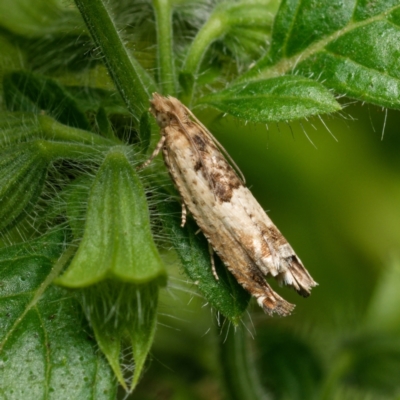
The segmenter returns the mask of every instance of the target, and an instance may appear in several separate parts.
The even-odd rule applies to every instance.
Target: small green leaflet
[[[244,120],[252,122],[258,122],[285,121],[303,118],[316,114],[329,113],[340,110],[340,106],[328,89],[321,84],[317,82],[307,78],[296,76],[283,76],[276,78],[247,82],[228,87],[228,88],[219,92],[202,97],[198,102],[209,104],[224,112]]]

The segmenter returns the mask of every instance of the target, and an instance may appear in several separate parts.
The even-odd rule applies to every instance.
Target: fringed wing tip
[[[318,285],[313,279],[303,265],[296,255],[292,255],[289,260],[285,260],[287,265],[287,269],[276,277],[279,283],[291,286],[303,297],[308,297],[311,293],[312,288]]]
[[[273,294],[276,296],[267,295],[269,296],[261,296],[256,299],[261,308],[268,314],[272,316],[274,313],[283,316],[287,316],[291,314],[295,307],[296,306],[288,302],[279,296],[275,293]]]

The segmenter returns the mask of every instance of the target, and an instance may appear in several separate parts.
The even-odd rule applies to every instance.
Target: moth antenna
[[[247,183],[246,182],[244,175],[238,166],[224,147],[216,138],[197,118],[187,107],[183,105],[186,111],[201,128],[209,135],[212,140],[217,146],[225,157],[230,163],[234,168],[239,175],[240,178],[243,184]]]

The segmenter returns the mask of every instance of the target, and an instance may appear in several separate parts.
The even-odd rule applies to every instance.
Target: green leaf
[[[29,142],[7,148],[0,153],[0,230],[8,229],[15,225],[29,213],[37,201],[42,191],[46,177],[49,160],[45,150],[41,147],[39,142]]]
[[[0,308],[1,312],[0,333],[1,397],[12,400],[25,398],[38,399],[114,399],[116,394],[116,385],[106,361],[98,352],[96,346],[88,334],[88,327],[84,321],[80,305],[62,289],[49,285],[57,272],[50,260],[58,257],[62,249],[64,241],[64,233],[60,230],[47,235],[36,241],[10,247],[0,251]]]
[[[5,2],[0,2],[0,25],[4,28],[16,34],[30,37],[38,35],[43,36],[52,34],[64,28],[64,34],[67,27],[71,31],[74,27],[67,24],[71,22],[71,14],[76,15],[75,22],[79,21],[79,14],[75,11],[71,12],[71,8],[70,4],[65,4],[64,7],[62,2],[55,0],[36,0],[34,9],[29,0],[19,0],[11,3]],[[76,28],[76,34],[80,30]]]
[[[158,299],[158,286],[156,282],[140,285],[136,285],[114,281],[106,281],[90,287],[83,289],[80,295],[88,319],[94,331],[99,346],[107,358],[120,384],[127,390],[132,391],[138,382],[154,338],[156,322]],[[134,370],[130,377],[130,368],[126,368],[127,365],[134,366]]]
[[[2,112],[0,115],[0,147],[4,147],[13,144],[21,142],[23,139],[27,139],[36,136],[40,136],[41,131],[37,116],[33,113],[11,112]]]
[[[304,77],[294,76],[285,76],[266,80],[254,81],[235,85],[219,92],[202,97],[198,103],[200,104],[204,103],[209,104],[224,112],[244,120],[254,122],[286,121],[295,119],[304,118],[312,115],[337,111],[341,108],[331,93],[321,84]]]
[[[7,107],[10,111],[19,111],[39,113],[45,111],[63,124],[79,128],[86,130],[90,130],[90,125],[85,115],[79,108],[72,96],[57,83],[53,80],[30,72],[22,71],[10,73],[4,77],[3,85],[4,89],[4,96]]]
[[[108,90],[96,87],[74,86],[66,86],[65,88],[78,104],[80,109],[86,112],[95,112],[102,108],[104,109],[107,115],[112,114],[121,114],[129,116],[129,112],[118,92],[114,90]]]
[[[141,183],[126,157],[124,147],[114,147],[107,156],[97,174],[90,192],[84,234],[78,250],[69,267],[62,277],[58,279],[58,283],[70,287],[83,287],[97,283],[107,278],[114,278],[121,281],[139,284],[165,278],[165,271],[151,234],[147,202]]]
[[[157,206],[159,210],[163,225],[177,252],[181,260],[183,268],[192,281],[196,284],[199,290],[213,307],[236,325],[239,323],[240,319],[248,304],[250,296],[237,282],[227,269],[223,265],[219,258],[214,254],[217,272],[219,277],[218,282],[215,278],[212,272],[210,253],[207,240],[201,233],[197,234],[198,229],[192,220],[187,221],[184,228],[180,228],[180,208],[165,202],[160,202]]]
[[[72,8],[70,3],[65,3],[55,0],[36,0],[34,9],[29,1],[17,0],[10,3],[4,1],[0,2],[0,24],[3,35],[7,37],[11,43],[15,44],[20,49],[20,57],[19,68],[21,64],[21,52],[30,70],[39,70],[43,72],[55,71],[64,75],[67,68],[76,71],[101,62],[98,58],[93,57],[93,49],[90,45],[90,37],[77,10]]]
[[[400,6],[397,0],[384,0],[373,2],[363,0],[348,2],[340,0],[284,0],[281,5],[274,24],[272,41],[270,51],[257,62],[255,66],[241,77],[240,81],[274,77],[278,75],[295,73],[315,79],[339,93],[364,101],[391,108],[400,109],[400,70],[398,45],[400,38]]]

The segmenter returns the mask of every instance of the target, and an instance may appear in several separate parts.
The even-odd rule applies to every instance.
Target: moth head
[[[150,107],[149,111],[154,115],[159,126],[163,128],[169,125],[171,121],[170,114],[170,107],[168,103],[168,99],[162,96],[157,93],[153,93],[153,97],[150,101]]]
[[[180,101],[173,97],[169,96],[168,98],[162,96],[157,93],[153,93],[153,97],[150,101],[150,111],[154,116],[159,126],[163,128],[169,125],[178,123],[178,120],[182,121],[186,121],[188,117],[187,113],[185,108]]]

